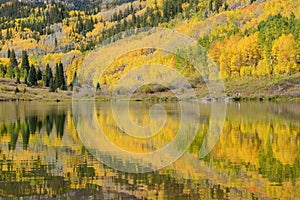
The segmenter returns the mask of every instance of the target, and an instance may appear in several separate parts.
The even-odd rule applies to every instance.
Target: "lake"
[[[199,103],[185,106],[189,109],[200,109],[200,116],[192,117],[192,114],[181,118],[182,109],[177,102],[161,103],[165,110],[161,112],[160,107],[154,107],[152,102],[130,102],[129,118],[126,112],[122,112],[123,106],[115,106],[116,114],[110,109],[110,102],[84,103],[78,107],[66,102],[0,102],[0,197],[4,199],[23,197],[22,199],[183,199],[300,199],[300,103],[272,103],[254,102],[232,103],[226,104],[226,116],[223,122],[218,122],[222,118],[212,118],[212,104]],[[149,154],[173,143],[178,129],[182,129],[182,136],[175,146],[175,153],[166,151],[159,159],[140,157],[138,162],[125,155],[109,149],[110,147],[104,139],[128,153]],[[214,135],[214,141],[207,142],[209,127],[214,124],[219,124],[220,135]],[[204,143],[212,148],[204,157],[199,153]],[[101,137],[95,132],[97,125],[91,123],[99,123],[105,136]],[[165,159],[170,161],[172,156],[177,159],[161,168],[160,163]],[[193,119],[197,119],[197,131],[193,134],[194,129],[190,126],[195,125]],[[130,170],[142,170],[146,173],[134,173]],[[133,131],[131,121],[138,125]],[[141,129],[151,123],[150,129]],[[178,155],[176,151],[184,151],[183,155]],[[185,149],[180,146],[186,144],[190,145]],[[144,134],[142,138],[137,138],[138,134]],[[154,168],[154,171],[149,170],[149,166]],[[125,134],[128,130],[132,135]]]

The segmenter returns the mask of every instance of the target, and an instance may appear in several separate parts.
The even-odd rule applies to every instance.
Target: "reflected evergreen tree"
[[[53,115],[47,115],[44,119],[44,123],[43,123],[45,127],[47,135],[50,135],[51,131],[52,133],[53,123],[54,119],[53,121]]]
[[[2,127],[1,125],[0,134],[2,137],[6,132],[7,134],[7,128],[5,124],[4,123]]]
[[[37,129],[38,133],[40,133],[43,126],[43,122],[40,120],[38,120],[37,125]]]
[[[281,184],[288,181],[294,182],[295,181],[295,177],[299,177],[299,167],[298,167],[300,163],[299,156],[299,152],[296,158],[295,157],[294,165],[286,165],[279,161],[274,154],[274,150],[273,149],[272,144],[269,139],[266,144],[265,143],[266,147],[260,150],[258,154],[258,158],[259,164],[258,173],[269,179],[272,183],[273,182]]]
[[[27,120],[26,120],[28,124],[29,130],[31,134],[35,134],[36,132],[37,127],[37,123],[38,119],[37,121],[37,116],[33,116],[35,115],[27,117]]]
[[[25,119],[25,123],[23,123],[22,127],[21,125],[21,130],[23,142],[23,149],[27,149],[29,141],[30,134],[29,125],[28,127],[28,123]]]
[[[66,115],[64,114],[57,114],[55,117],[55,122],[57,134],[58,137],[63,137],[65,123]]]
[[[20,124],[19,120],[15,123],[10,124],[8,131],[10,134],[10,141],[8,145],[10,151],[11,150],[15,150],[16,148],[16,144],[18,139],[19,127],[19,122]]]

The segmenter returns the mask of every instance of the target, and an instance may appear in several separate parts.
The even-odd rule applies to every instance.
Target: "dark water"
[[[211,105],[200,104],[201,113],[198,132],[191,145],[183,156],[175,162],[165,168],[152,172],[138,174],[117,171],[99,162],[82,142],[76,130],[74,122],[78,122],[74,115],[71,103],[47,103],[43,102],[13,103],[0,103],[0,199],[18,198],[29,199],[184,199],[300,199],[300,103],[232,103],[227,105],[227,112],[220,138],[210,153],[203,158],[199,158],[199,151],[206,135],[209,125],[215,122],[211,119]],[[125,134],[118,128],[106,104],[100,103],[96,105],[97,119],[100,123],[106,125],[103,129],[107,136],[114,144],[127,151],[144,153],[159,149],[172,140],[179,126],[180,112],[176,103],[165,103],[168,119],[160,134],[150,139],[144,140],[136,140]],[[130,118],[141,125],[146,125],[150,122],[149,111],[150,103],[131,103]],[[110,154],[110,160],[122,162],[122,158]]]

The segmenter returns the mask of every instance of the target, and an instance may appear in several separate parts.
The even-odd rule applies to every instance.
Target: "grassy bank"
[[[249,77],[224,80],[224,84],[226,89],[226,95],[232,97],[233,100],[242,101],[281,101],[285,100],[290,101],[300,101],[300,72],[292,75],[278,77],[278,78],[271,77],[257,78]],[[25,101],[64,101],[72,99],[72,91],[63,91],[59,90],[56,92],[49,92],[49,89],[40,86],[34,88],[28,87],[24,84],[16,84],[13,80],[7,79],[0,79],[0,101],[12,101],[16,100]],[[163,91],[165,92],[141,93],[135,94],[132,98],[133,101],[174,101],[176,99],[171,91]],[[204,98],[210,96],[206,85],[202,83],[203,84],[196,84],[194,90],[198,98]],[[97,100],[107,100],[110,98],[106,96],[97,96]]]
[[[278,77],[269,77],[257,78],[249,77],[236,79],[225,81],[226,93],[231,95],[235,97],[239,95],[242,100],[296,100],[300,98],[300,73],[296,73],[296,74]]]
[[[39,100],[48,101],[67,100],[71,100],[72,98],[72,92],[70,91],[65,91],[49,92],[49,88],[39,87],[41,86],[33,87],[27,87],[26,84],[16,84],[14,80],[8,79],[2,79],[4,78],[0,79],[0,101],[14,101],[18,100],[23,101],[35,101]]]
[[[300,73],[278,77],[271,77],[255,78],[253,77],[235,78],[223,81],[224,83],[226,95],[227,97],[231,97],[232,100],[239,101],[300,101]],[[169,91],[157,93],[147,94],[139,94],[133,97],[136,99],[139,100],[167,101],[174,100],[174,95]],[[194,84],[195,86],[194,90],[196,94],[199,99],[206,99],[210,96],[208,90],[207,85],[202,83],[203,84]]]

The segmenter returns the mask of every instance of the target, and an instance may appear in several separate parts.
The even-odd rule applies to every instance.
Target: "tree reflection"
[[[99,199],[106,197],[135,199],[232,199],[263,199],[267,196],[271,199],[297,199],[300,195],[299,181],[300,177],[300,126],[298,122],[300,104],[246,104],[239,107],[235,104],[229,105],[226,119],[220,139],[210,154],[200,161],[198,153],[208,129],[210,112],[209,106],[202,106],[199,132],[185,156],[166,168],[159,171],[143,174],[133,174],[120,172],[109,168],[96,160],[85,148],[78,139],[73,122],[71,105],[58,104],[42,105],[38,107],[35,102],[36,110],[20,105],[11,107],[14,109],[3,113],[8,113],[15,117],[0,122],[0,198],[39,195],[44,195],[45,199],[52,197],[72,196],[71,198],[92,196]],[[168,125],[164,132],[151,140],[142,143],[138,140],[130,141],[127,135],[121,132],[116,126],[112,114],[99,110],[98,121],[105,123],[110,131],[107,136],[117,145],[137,152],[150,151],[159,145],[163,145],[172,139],[174,131],[178,125],[175,119],[170,118]],[[145,124],[148,124],[148,110],[141,105],[140,112],[132,112],[132,118]],[[109,160],[123,164],[127,164],[119,156],[107,155]],[[171,106],[171,111],[177,115],[175,107]],[[206,167],[208,173],[202,173]],[[130,167],[140,167],[135,164]],[[227,179],[221,179],[223,174]]]

